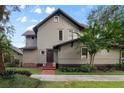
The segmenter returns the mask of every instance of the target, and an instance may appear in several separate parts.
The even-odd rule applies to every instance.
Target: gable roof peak
[[[83,25],[78,22],[66,13],[61,9],[59,8],[57,9],[51,14],[38,24],[33,28],[34,32],[37,33],[39,27],[52,17],[57,14],[62,14],[63,15],[73,23],[79,27],[79,28],[84,29],[85,27],[85,25]]]

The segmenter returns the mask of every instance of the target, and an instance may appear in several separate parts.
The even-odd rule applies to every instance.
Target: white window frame
[[[73,29],[68,29],[69,33],[69,39],[73,40],[71,39],[75,38],[73,36]]]
[[[124,54],[123,55],[122,53],[124,53],[124,49],[121,50],[121,61],[122,60],[124,60],[124,56],[123,58],[122,54],[123,56]]]
[[[59,22],[59,16],[54,16],[54,22],[57,23]],[[57,21],[56,19],[57,17]]]
[[[81,61],[83,59],[87,59],[88,53],[86,55],[82,55],[82,49],[88,49],[83,47],[81,49]]]
[[[60,29],[58,32],[58,40],[60,41],[64,41],[64,30]],[[59,39],[59,31],[62,31],[62,40]]]
[[[124,60],[124,57],[122,56],[122,54],[123,56],[124,54],[123,54],[122,53],[123,53],[124,53],[124,48],[122,51],[121,49],[121,59],[122,57]]]

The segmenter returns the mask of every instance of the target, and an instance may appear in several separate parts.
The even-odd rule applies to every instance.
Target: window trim
[[[124,49],[122,49],[121,52],[121,58],[123,58],[124,60],[124,56],[123,52],[124,54]]]
[[[64,31],[63,30],[59,30],[58,37],[59,42],[60,41],[63,41],[64,39]],[[60,31],[62,31],[62,39],[60,40]]]
[[[60,22],[59,21],[59,16],[54,16],[54,22],[56,23]],[[55,19],[56,17],[58,20],[56,22]]]
[[[87,48],[81,47],[81,59],[83,59],[84,58],[82,54],[82,49],[86,49],[86,54],[85,57],[86,55],[85,59],[87,59],[88,55],[88,53]]]

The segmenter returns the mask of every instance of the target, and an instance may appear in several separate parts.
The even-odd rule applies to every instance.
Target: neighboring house
[[[74,32],[84,31],[83,30],[88,26],[79,23],[60,9],[58,9],[55,11],[50,15],[38,24],[33,28],[33,31],[28,31],[23,34],[24,37],[25,35],[26,41],[26,45],[23,49],[23,66],[26,67],[34,67],[41,66],[41,65],[49,63],[61,65],[73,65],[88,64],[89,62],[89,55],[85,46],[85,45],[79,43],[79,39],[78,41],[77,36]],[[95,64],[99,65],[112,64],[118,64],[122,57],[122,53],[117,46],[112,50],[110,50],[110,52],[105,51],[107,50],[102,50],[97,53],[95,57]]]
[[[20,49],[14,46],[10,47],[12,48],[12,53],[13,59],[11,60],[18,60],[20,64],[21,65],[23,58],[23,53],[22,49]]]

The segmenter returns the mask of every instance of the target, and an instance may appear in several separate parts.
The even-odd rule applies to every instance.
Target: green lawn
[[[30,78],[26,76],[19,75],[15,75],[15,78],[13,79],[4,79],[0,78],[0,88],[33,88],[37,87],[38,83],[39,85],[39,80],[38,80],[31,78]]]
[[[33,74],[41,74],[41,68],[15,68],[10,67],[6,68],[8,70],[12,69],[13,70],[22,71],[26,70],[24,71],[29,71]]]
[[[112,71],[114,72],[109,71],[105,72],[101,71],[87,72],[63,72],[57,69],[56,72],[56,74],[61,75],[124,75],[124,71]]]
[[[116,82],[102,81],[72,81],[74,82],[70,81],[72,82],[66,81],[59,81],[61,82],[55,81],[42,81],[40,85],[39,86],[39,87],[50,88],[124,88],[124,82],[120,81],[122,82],[118,82],[114,81]]]

